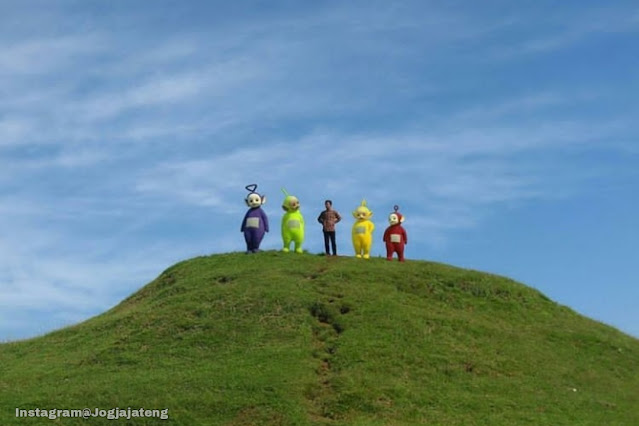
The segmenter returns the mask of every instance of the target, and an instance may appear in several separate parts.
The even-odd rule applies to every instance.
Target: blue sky
[[[265,209],[276,231],[281,216],[282,186],[300,199],[307,222],[306,250],[322,252],[321,229],[314,221],[328,197],[346,219],[338,227],[338,250],[350,256],[350,212],[366,197],[377,225],[373,255],[383,254],[381,237],[393,205],[400,204],[409,238],[406,257],[438,261],[508,276],[540,290],[563,305],[639,338],[639,196],[639,72],[639,7],[635,1],[607,3],[588,1],[373,1],[255,2],[175,1],[1,1],[0,9],[0,341],[27,338],[83,320],[114,306],[175,262],[200,255],[244,249],[240,228],[247,184],[256,183],[268,199]],[[280,248],[280,235],[275,231],[265,237],[263,249]]]

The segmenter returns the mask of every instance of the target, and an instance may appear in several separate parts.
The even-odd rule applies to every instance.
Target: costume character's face
[[[371,218],[373,214],[366,206],[365,203],[363,203],[352,213],[355,218],[359,221],[367,220]]]
[[[245,198],[245,202],[249,207],[253,208],[257,208],[266,203],[266,196],[258,194],[256,191],[257,189],[257,184],[246,185],[245,189],[249,191],[249,195]]]
[[[300,203],[298,199],[294,196],[293,196],[288,195],[285,199],[282,206],[283,209],[288,212],[293,212],[299,209],[300,207]]]
[[[404,222],[404,216],[397,210],[399,210],[399,206],[395,205],[394,208],[394,212],[390,214],[388,218],[390,225],[395,225],[400,224]]]
[[[259,194],[255,193],[250,193],[246,199],[246,203],[249,207],[254,208],[260,207],[261,205],[265,203],[265,197],[261,197]]]

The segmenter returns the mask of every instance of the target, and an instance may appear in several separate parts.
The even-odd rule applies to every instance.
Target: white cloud
[[[54,72],[68,67],[78,60],[78,57],[95,54],[105,47],[106,41],[96,34],[89,33],[87,34],[67,35],[56,37],[49,37],[35,38],[10,42],[6,41],[0,44],[0,76],[14,75],[29,76]]]
[[[85,120],[91,121],[112,118],[136,108],[140,108],[167,105],[183,102],[197,95],[202,89],[205,82],[201,77],[188,74],[155,78],[132,87],[121,91],[115,91],[105,95],[99,95],[86,100],[73,108],[77,114],[81,114]]]
[[[514,34],[510,37],[510,41],[503,45],[491,47],[488,51],[493,53],[485,56],[492,60],[500,58],[505,59],[520,55],[541,54],[568,48],[574,45],[588,41],[595,37],[605,36],[610,34],[631,33],[639,30],[632,17],[636,10],[629,11],[621,5],[620,7],[598,7],[584,8],[577,11],[570,8],[563,10],[559,8],[552,14],[546,14],[541,18],[531,19],[531,16],[519,16],[511,18],[511,28],[505,27],[506,32],[514,28],[520,31],[526,27],[526,36]],[[523,13],[530,13],[524,9]],[[538,9],[535,13],[541,13]]]
[[[22,117],[5,117],[0,120],[0,148],[4,146],[9,146],[18,144],[31,133],[32,125],[28,120]]]

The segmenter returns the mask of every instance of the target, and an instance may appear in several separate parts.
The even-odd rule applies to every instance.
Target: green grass
[[[234,253],[195,258],[178,264],[109,311],[80,324],[33,339],[0,345],[0,425],[44,424],[313,425],[639,425],[639,341],[612,328],[579,315],[530,288],[502,277],[424,261],[393,262],[265,251],[257,255]],[[168,408],[169,419],[59,419],[15,418],[15,408],[27,409]]]

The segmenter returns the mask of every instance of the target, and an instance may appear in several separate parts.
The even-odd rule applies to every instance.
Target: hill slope
[[[168,408],[168,419],[120,419],[117,424],[254,425],[399,425],[403,424],[492,425],[542,424],[555,425],[639,425],[639,341],[558,305],[535,290],[502,277],[426,262],[389,263],[381,259],[364,260],[266,252],[251,256],[235,253],[196,258],[177,264],[111,310],[78,325],[26,341],[0,345],[0,424],[87,424],[85,419],[65,418],[56,420],[16,418],[16,409]],[[113,420],[92,418],[90,424],[113,424]]]

